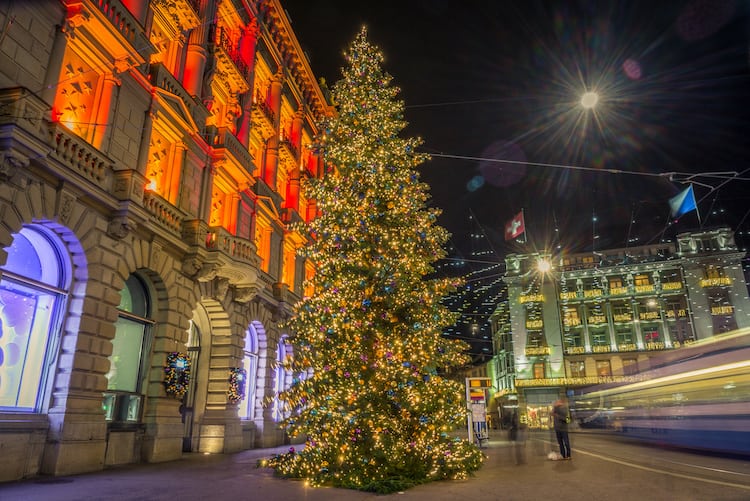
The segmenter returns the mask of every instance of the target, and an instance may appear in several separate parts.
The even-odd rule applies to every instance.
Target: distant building
[[[508,423],[513,412],[518,406],[518,399],[515,384],[515,354],[513,348],[512,334],[510,318],[509,302],[505,300],[498,304],[494,312],[490,315],[489,322],[491,326],[494,356],[487,365],[487,371],[493,386],[493,398],[491,402],[491,410],[499,419],[502,426]]]
[[[299,190],[304,178],[323,175],[322,161],[311,148],[320,118],[333,113],[278,0],[239,2],[227,0],[49,0],[0,3],[0,390],[0,482],[41,474],[63,475],[99,470],[109,465],[175,460],[185,451],[219,453],[289,442],[279,424],[285,413],[276,396],[293,381],[278,363],[291,353],[282,323],[305,292],[304,285],[314,266],[296,252],[309,240],[296,224],[314,217],[317,205]]]
[[[520,405],[530,426],[536,428],[549,428],[548,418],[552,403],[570,390],[600,383],[626,380],[639,372],[649,368],[649,358],[665,350],[676,350],[697,340],[750,325],[750,301],[741,262],[745,254],[737,249],[731,230],[724,228],[679,234],[675,245],[670,243],[559,256],[540,253],[507,255],[505,280],[508,285],[510,329],[514,354],[515,384]],[[502,359],[507,344],[503,343],[496,359]],[[497,323],[501,338],[505,333],[501,323]]]

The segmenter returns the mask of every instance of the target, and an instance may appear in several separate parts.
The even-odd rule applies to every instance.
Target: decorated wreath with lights
[[[190,378],[190,371],[191,363],[189,355],[179,352],[173,352],[167,355],[166,361],[164,367],[165,376],[164,381],[165,388],[167,395],[180,399],[184,396],[188,389]]]
[[[242,400],[245,395],[246,372],[244,368],[231,368],[229,378],[229,387],[227,392],[228,396],[228,401],[233,404]]]

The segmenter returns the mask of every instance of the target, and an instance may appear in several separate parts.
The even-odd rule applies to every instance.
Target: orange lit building
[[[216,453],[284,444],[288,439],[278,425],[285,412],[274,399],[292,380],[276,363],[292,353],[281,324],[305,292],[303,283],[314,268],[296,252],[309,238],[295,226],[316,214],[315,201],[306,199],[300,188],[305,177],[322,175],[322,162],[310,148],[319,118],[332,114],[278,0],[51,0],[36,2],[6,2],[0,6],[0,252],[0,466],[0,482],[41,474],[63,475],[98,470],[108,465],[175,460],[185,451]]]

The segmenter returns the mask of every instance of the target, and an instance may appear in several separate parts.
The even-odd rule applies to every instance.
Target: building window
[[[612,375],[611,368],[611,364],[609,360],[596,360],[596,366],[597,376],[602,377],[608,377]]]
[[[705,269],[705,278],[711,279],[720,278],[724,277],[725,275],[723,268],[719,266],[715,265],[708,265]]]
[[[595,329],[597,330],[592,329],[590,333],[591,340],[592,346],[609,346],[609,338],[607,330],[601,329]]]
[[[663,342],[661,334],[658,326],[654,325],[655,326],[642,326],[643,339],[647,346],[650,344],[658,344]]]
[[[106,420],[117,423],[135,423],[139,421],[142,406],[144,381],[146,369],[146,359],[150,350],[152,325],[150,297],[145,285],[136,275],[130,275],[126,282],[126,286],[121,292],[121,298],[115,336],[112,342],[112,353],[109,358],[110,369],[106,376],[108,382],[107,391],[104,395],[104,407]]]
[[[637,286],[642,286],[651,285],[650,279],[649,275],[645,274],[639,274],[634,276],[634,285]]]
[[[570,373],[570,377],[575,378],[581,378],[585,377],[585,363],[582,361],[572,361],[569,363]]]
[[[6,249],[7,259],[0,282],[0,410],[19,412],[39,412],[45,408],[45,383],[49,371],[54,368],[60,333],[60,320],[70,276],[70,264],[65,262],[62,252],[44,232],[32,227],[26,227],[14,236],[11,246]]]
[[[629,303],[621,302],[616,303],[612,303],[612,315],[613,321],[617,323],[632,322],[633,316],[631,305]]]
[[[714,335],[734,330],[738,328],[734,312],[734,306],[733,306],[727,290],[719,289],[712,289],[708,295],[708,299],[712,321]]]
[[[534,348],[538,348],[546,346],[544,335],[542,332],[529,332],[528,336],[528,340],[527,347]]]
[[[534,379],[541,379],[545,378],[545,364],[542,362],[538,362],[533,364],[533,375]]]
[[[661,272],[660,279],[662,283],[669,282],[667,283],[677,282],[682,282],[682,277],[681,273],[679,269],[672,269],[670,270],[665,270]]]
[[[246,390],[243,399],[239,405],[239,416],[243,419],[255,419],[255,413],[256,388],[258,359],[258,335],[255,327],[251,324],[246,332],[244,349],[243,366],[246,372]]]
[[[638,373],[638,367],[637,360],[633,358],[622,359],[623,367],[623,375],[633,375]]]
[[[618,289],[623,287],[623,282],[622,277],[610,277],[608,280],[610,289]]]
[[[276,421],[281,421],[287,416],[288,412],[284,407],[283,402],[279,399],[279,395],[289,387],[291,383],[291,372],[285,369],[283,364],[286,359],[292,355],[291,346],[287,342],[285,337],[282,337],[277,346],[276,365],[274,381],[274,392],[273,419]]]
[[[582,339],[580,331],[576,330],[577,331],[572,331],[564,334],[565,346],[566,348],[571,347],[583,347]]]
[[[582,323],[581,318],[579,312],[579,308],[575,306],[563,306],[562,309],[563,325],[566,327],[579,327]]]
[[[628,328],[618,328],[615,333],[618,346],[625,345],[634,344],[634,337],[632,329]]]

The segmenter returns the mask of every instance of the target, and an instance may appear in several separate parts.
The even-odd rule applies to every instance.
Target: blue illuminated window
[[[255,409],[256,389],[258,358],[258,338],[256,328],[251,324],[246,332],[243,363],[243,368],[245,369],[247,377],[246,391],[243,399],[239,405],[239,416],[243,419],[253,419],[255,416]]]
[[[12,245],[5,249],[8,255],[0,285],[0,410],[20,412],[38,412],[44,409],[45,383],[50,367],[54,366],[57,344],[59,340],[61,311],[69,284],[70,264],[65,261],[62,253],[53,240],[42,228],[25,227],[14,237]]]

